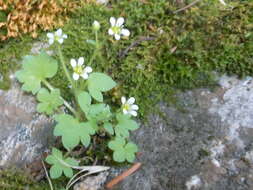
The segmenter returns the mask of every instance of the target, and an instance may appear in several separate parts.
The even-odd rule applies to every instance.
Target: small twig
[[[121,174],[113,179],[108,183],[106,184],[106,188],[108,189],[112,189],[113,187],[114,186],[127,177],[136,171],[140,168],[142,164],[140,163],[135,163],[132,167],[125,171]]]
[[[141,42],[146,41],[150,41],[155,39],[155,37],[140,37],[139,39],[131,43],[132,44],[125,49],[125,50],[120,52],[119,54],[119,58],[123,58],[127,55],[130,50],[131,49],[139,45]]]
[[[179,12],[183,11],[193,6],[200,1],[202,0],[196,0],[194,1],[188,5],[173,12],[175,14]]]
[[[46,177],[49,183],[50,187],[51,190],[54,190],[52,183],[49,176],[46,168],[43,160],[42,159],[42,164],[45,171]]]

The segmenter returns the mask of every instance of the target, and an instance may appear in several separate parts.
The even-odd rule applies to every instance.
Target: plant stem
[[[77,110],[79,108],[78,105],[78,101],[77,94],[78,96],[77,92],[77,88],[75,83],[72,79],[65,63],[64,59],[60,45],[57,46],[58,50],[58,54],[60,58],[60,61],[62,65],[64,72],[67,77],[67,78],[70,83],[72,87],[74,96],[75,98],[75,102],[77,106]],[[79,113],[77,112],[75,112],[75,116],[79,119],[81,118]]]
[[[67,77],[67,78],[74,89],[74,84],[72,78],[71,78],[68,70],[65,63],[64,58],[62,54],[61,48],[60,45],[57,46],[58,50],[58,54],[60,58],[60,61],[62,65],[64,72]]]
[[[63,99],[64,104],[75,116],[79,118],[79,115],[74,109],[65,99],[61,97],[62,101]],[[55,89],[50,83],[45,80],[42,81],[45,86],[51,91],[53,91]]]
[[[95,31],[95,37],[96,43],[96,47],[95,51],[94,51],[92,56],[88,64],[90,66],[95,58],[98,50],[99,49],[98,36],[97,31]]]

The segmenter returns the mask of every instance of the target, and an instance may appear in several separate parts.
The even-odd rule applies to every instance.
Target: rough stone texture
[[[92,176],[88,177],[83,179],[74,186],[74,190],[97,190],[101,189],[106,180],[107,176],[108,176],[108,172],[103,172],[98,175],[94,176]]]
[[[116,189],[123,190],[189,190],[193,189],[206,190],[249,190],[253,189],[253,82],[251,78],[247,78],[244,80],[239,80],[234,77],[230,77],[222,76],[219,82],[221,86],[214,89],[197,89],[177,94],[178,101],[176,105],[167,105],[162,103],[158,106],[162,114],[153,114],[149,116],[149,121],[133,134],[133,139],[139,146],[141,154],[137,160],[143,163],[142,169],[122,182]],[[111,172],[111,177],[115,176],[120,173],[123,169],[113,169]]]
[[[37,159],[41,156],[43,152],[47,150],[48,145],[53,138],[52,133],[53,135],[52,129],[53,121],[45,116],[40,114],[36,114],[36,102],[34,98],[30,95],[26,94],[22,92],[18,84],[14,82],[11,89],[7,91],[0,90],[0,167],[4,168],[16,166],[17,167],[23,167],[28,164]]]

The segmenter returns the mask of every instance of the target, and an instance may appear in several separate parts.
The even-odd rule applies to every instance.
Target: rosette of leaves
[[[127,160],[129,162],[133,162],[135,158],[135,154],[138,150],[137,146],[133,143],[129,142],[127,143],[124,138],[118,137],[116,137],[116,139],[112,141],[110,141],[108,145],[110,149],[112,149],[114,151],[113,154],[113,160],[119,162],[123,162]]]
[[[50,92],[44,88],[43,88],[38,92],[37,97],[37,98],[40,102],[37,106],[37,111],[41,113],[43,112],[49,115],[53,113],[53,111],[59,107],[59,106],[63,104],[63,101],[61,97],[60,96],[60,90],[58,89],[53,90]]]
[[[57,178],[59,178],[63,174],[67,177],[71,178],[73,176],[73,172],[72,167],[74,166],[78,166],[79,163],[74,159],[69,157],[68,158],[64,158],[61,151],[55,148],[52,149],[52,154],[47,156],[46,161],[48,164],[52,165],[50,169],[50,177],[54,179]]]
[[[56,73],[58,68],[58,64],[56,60],[51,57],[44,52],[42,52],[38,55],[34,56],[31,55],[25,56],[22,62],[22,69],[16,72],[15,75],[18,80],[22,83],[23,83],[22,88],[22,90],[36,94],[41,88],[41,82],[46,79],[48,78],[52,78]]]

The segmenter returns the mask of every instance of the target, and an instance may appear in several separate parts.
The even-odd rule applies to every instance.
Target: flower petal
[[[54,34],[52,33],[47,33],[47,37],[51,39],[55,38],[54,37]]]
[[[88,67],[85,67],[84,71],[87,73],[91,73],[92,72],[92,68],[90,66],[86,66]]]
[[[60,37],[62,34],[62,29],[60,29],[62,28],[58,29],[55,33],[56,36]]]
[[[116,40],[120,40],[120,35],[116,34],[114,36]]]
[[[135,111],[130,111],[130,114],[134,116],[135,118],[137,116],[137,112]]]
[[[121,103],[124,104],[126,103],[126,99],[123,95],[123,97],[121,97]]]
[[[227,4],[223,1],[225,0],[219,0],[221,4],[222,3],[224,5],[225,5]]]
[[[121,32],[122,35],[125,36],[129,36],[130,35],[130,31],[127,29],[122,29]]]
[[[109,36],[110,35],[114,35],[114,33],[112,29],[110,28],[108,31]]]
[[[73,78],[74,80],[78,80],[79,79],[79,75],[77,73],[73,73]]]
[[[88,79],[88,75],[85,71],[81,76],[82,78],[87,79]]]
[[[111,17],[110,20],[111,26],[115,26],[116,22],[116,19],[113,17]]]
[[[117,19],[116,26],[118,26],[118,27],[122,26],[124,22],[124,18],[122,17],[121,17]]]
[[[77,66],[76,60],[75,59],[71,59],[70,62],[70,63],[73,68]]]
[[[134,97],[130,97],[127,101],[127,103],[131,105],[135,102],[135,98]]]
[[[84,63],[84,57],[80,57],[78,60],[78,66],[82,66]]]
[[[131,106],[131,109],[134,110],[138,110],[139,109],[138,105],[135,105],[135,104]]]
[[[52,38],[50,40],[49,38],[49,43],[51,46],[54,42],[54,39]]]
[[[59,38],[58,41],[61,45],[62,44],[64,40],[63,38]]]
[[[129,112],[125,109],[121,110],[123,111],[123,114],[128,114]]]
[[[62,36],[64,39],[67,39],[68,36],[65,34]]]

